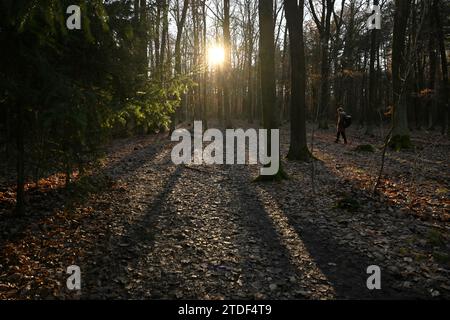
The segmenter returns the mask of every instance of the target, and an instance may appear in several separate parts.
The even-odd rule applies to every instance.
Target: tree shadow
[[[100,243],[96,243],[96,251],[82,258],[82,263],[80,266],[84,273],[84,285],[82,297],[83,299],[120,297],[122,299],[136,298],[130,294],[127,286],[133,283],[133,272],[138,272],[138,264],[142,257],[152,253],[152,246],[154,242],[155,234],[155,222],[162,213],[163,207],[166,202],[168,197],[173,190],[182,174],[183,170],[183,166],[178,166],[169,176],[166,180],[162,189],[145,211],[143,215],[140,215],[137,219],[126,224],[122,232],[115,234],[111,233]],[[180,279],[173,279],[176,282]]]
[[[337,299],[410,299],[422,297],[426,297],[426,293],[415,289],[411,290],[395,287],[394,283],[398,280],[399,274],[393,274],[389,269],[389,262],[381,257],[372,257],[368,255],[370,247],[366,253],[356,249],[348,244],[354,239],[358,239],[360,236],[357,231],[347,227],[345,239],[337,238],[336,226],[333,222],[333,217],[317,218],[310,214],[303,214],[303,212],[311,212],[311,208],[298,203],[294,206],[287,206],[281,200],[283,195],[278,192],[276,183],[266,183],[259,186],[276,200],[283,213],[300,238],[318,267],[323,273],[335,290]],[[365,273],[370,265],[378,265],[381,269],[381,282],[382,290],[371,290],[367,288],[366,282],[370,274]],[[363,195],[365,191],[351,186],[352,196],[357,197]],[[323,166],[319,170],[325,170],[325,175],[335,175]],[[345,190],[340,180],[337,187]],[[375,248],[377,244],[372,241],[371,245]],[[289,181],[291,185],[299,182]],[[353,213],[348,213],[349,220]],[[342,223],[348,223],[344,220],[338,221]],[[330,211],[335,209],[329,207]],[[325,193],[319,196],[324,197]]]
[[[132,175],[136,171],[146,162],[151,161],[161,153],[166,144],[161,144],[153,145],[149,144],[137,150],[132,149],[127,155],[98,170],[87,178],[93,183],[90,187],[88,191],[84,190],[86,181],[82,179],[74,182],[68,189],[64,188],[37,190],[30,190],[27,195],[30,201],[33,205],[33,210],[30,215],[22,216],[17,216],[11,213],[5,216],[0,219],[0,251],[1,253],[6,244],[18,242],[32,233],[38,236],[47,232],[46,230],[53,222],[53,217],[60,211],[75,206],[79,206],[88,198],[112,188],[116,181],[126,176]],[[0,202],[0,208],[13,210],[14,205],[10,203]],[[110,172],[114,172],[114,177],[109,177]],[[86,193],[82,198],[78,197],[82,193]]]
[[[229,175],[233,177],[233,181],[223,187],[232,195],[230,206],[238,216],[240,231],[235,237],[236,246],[240,253],[240,265],[242,276],[242,294],[251,299],[303,299],[312,298],[309,294],[309,285],[293,261],[294,257],[283,242],[283,235],[277,229],[264,204],[255,190],[255,184],[250,182],[252,178],[244,166],[235,166],[229,170]],[[318,280],[316,285],[322,285],[324,281]]]

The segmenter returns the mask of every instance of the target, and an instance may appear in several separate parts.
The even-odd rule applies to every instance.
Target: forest
[[[16,300],[53,299],[239,299],[450,299],[450,87],[448,62],[450,58],[450,2],[441,0],[32,0],[0,0],[0,299]],[[237,148],[238,165],[223,161],[223,142],[214,151],[217,163],[173,162],[176,138],[193,132],[193,158],[213,139],[232,128],[243,134],[243,149]],[[270,164],[252,162],[250,129],[268,134],[261,147],[280,162],[274,174],[261,174]],[[223,134],[228,153],[229,149],[230,136]]]

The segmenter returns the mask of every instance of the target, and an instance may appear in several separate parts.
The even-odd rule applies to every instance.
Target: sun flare
[[[225,55],[224,48],[221,46],[215,45],[217,46],[213,46],[208,49],[208,62],[210,66],[222,65],[225,59]]]

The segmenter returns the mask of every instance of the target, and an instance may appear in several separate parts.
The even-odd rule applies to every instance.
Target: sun
[[[221,46],[215,45],[217,46],[213,46],[208,49],[208,64],[211,66],[222,65],[225,59],[225,52],[223,47]]]

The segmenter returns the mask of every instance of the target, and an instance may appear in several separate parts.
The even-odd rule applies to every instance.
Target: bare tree
[[[225,126],[230,129],[232,126],[230,118],[231,106],[230,91],[231,69],[231,46],[230,23],[230,0],[224,0],[223,4],[224,6],[223,32],[224,44],[223,43],[225,53],[224,56],[225,56],[223,70],[223,86],[224,102],[224,106]]]
[[[395,10],[393,36],[392,53],[392,80],[394,105],[393,108],[393,126],[392,135],[390,143],[396,149],[408,148],[411,144],[410,139],[410,134],[408,126],[406,99],[406,94],[404,89],[405,83],[406,70],[407,62],[405,58],[405,47],[406,31],[411,4],[411,0],[395,0]]]
[[[441,68],[441,75],[442,75],[440,88],[439,93],[440,100],[443,108],[442,127],[442,131],[443,135],[446,131],[450,135],[449,125],[450,107],[449,98],[450,82],[449,84],[448,66],[446,50],[445,45],[444,33],[440,11],[440,0],[433,0],[433,15],[435,20],[437,41],[440,54]]]
[[[334,11],[335,0],[321,0],[321,13],[320,18],[316,12],[316,6],[313,0],[309,0],[309,7],[320,37],[321,61],[321,81],[319,101],[318,107],[319,121],[319,128],[324,129],[328,128],[328,114],[330,106],[330,82],[329,78],[330,74],[329,51],[330,50],[329,45],[331,33],[331,18]],[[345,3],[345,0],[342,0],[342,11]]]
[[[182,9],[181,10],[181,14],[179,13],[178,8],[175,8],[176,12],[176,17],[177,33],[175,45],[175,74],[180,76],[182,72],[181,57],[181,43],[184,25],[185,25],[186,18],[189,5],[189,0],[184,0]],[[174,112],[171,117],[171,121],[170,134],[175,130],[176,126],[176,119],[177,121],[176,113],[178,112]]]
[[[377,99],[376,86],[377,88],[377,73],[375,67],[376,54],[378,50],[378,39],[377,41],[378,30],[377,28],[373,28],[370,33],[370,43],[369,82],[368,108],[365,119],[366,125],[366,135],[373,135],[374,122],[376,118],[375,110],[376,110],[378,102]],[[379,6],[379,0],[373,0],[373,6]]]
[[[269,134],[267,140],[267,152],[271,153],[271,143],[272,129],[278,128],[277,117],[275,113],[276,109],[276,93],[275,70],[275,48],[274,25],[273,0],[259,0],[259,8],[258,6],[259,16],[260,44],[259,52],[260,62],[260,74],[261,98],[263,113],[263,126],[267,129]],[[272,176],[260,176],[259,180],[268,180],[284,178],[285,176],[280,164],[278,172]]]
[[[297,0],[284,0],[287,24],[289,31],[290,57],[291,67],[291,90],[290,109],[291,137],[288,158],[292,160],[309,160],[310,154],[307,146],[306,133],[306,96],[306,75],[303,30],[304,1],[302,0],[297,5]]]

